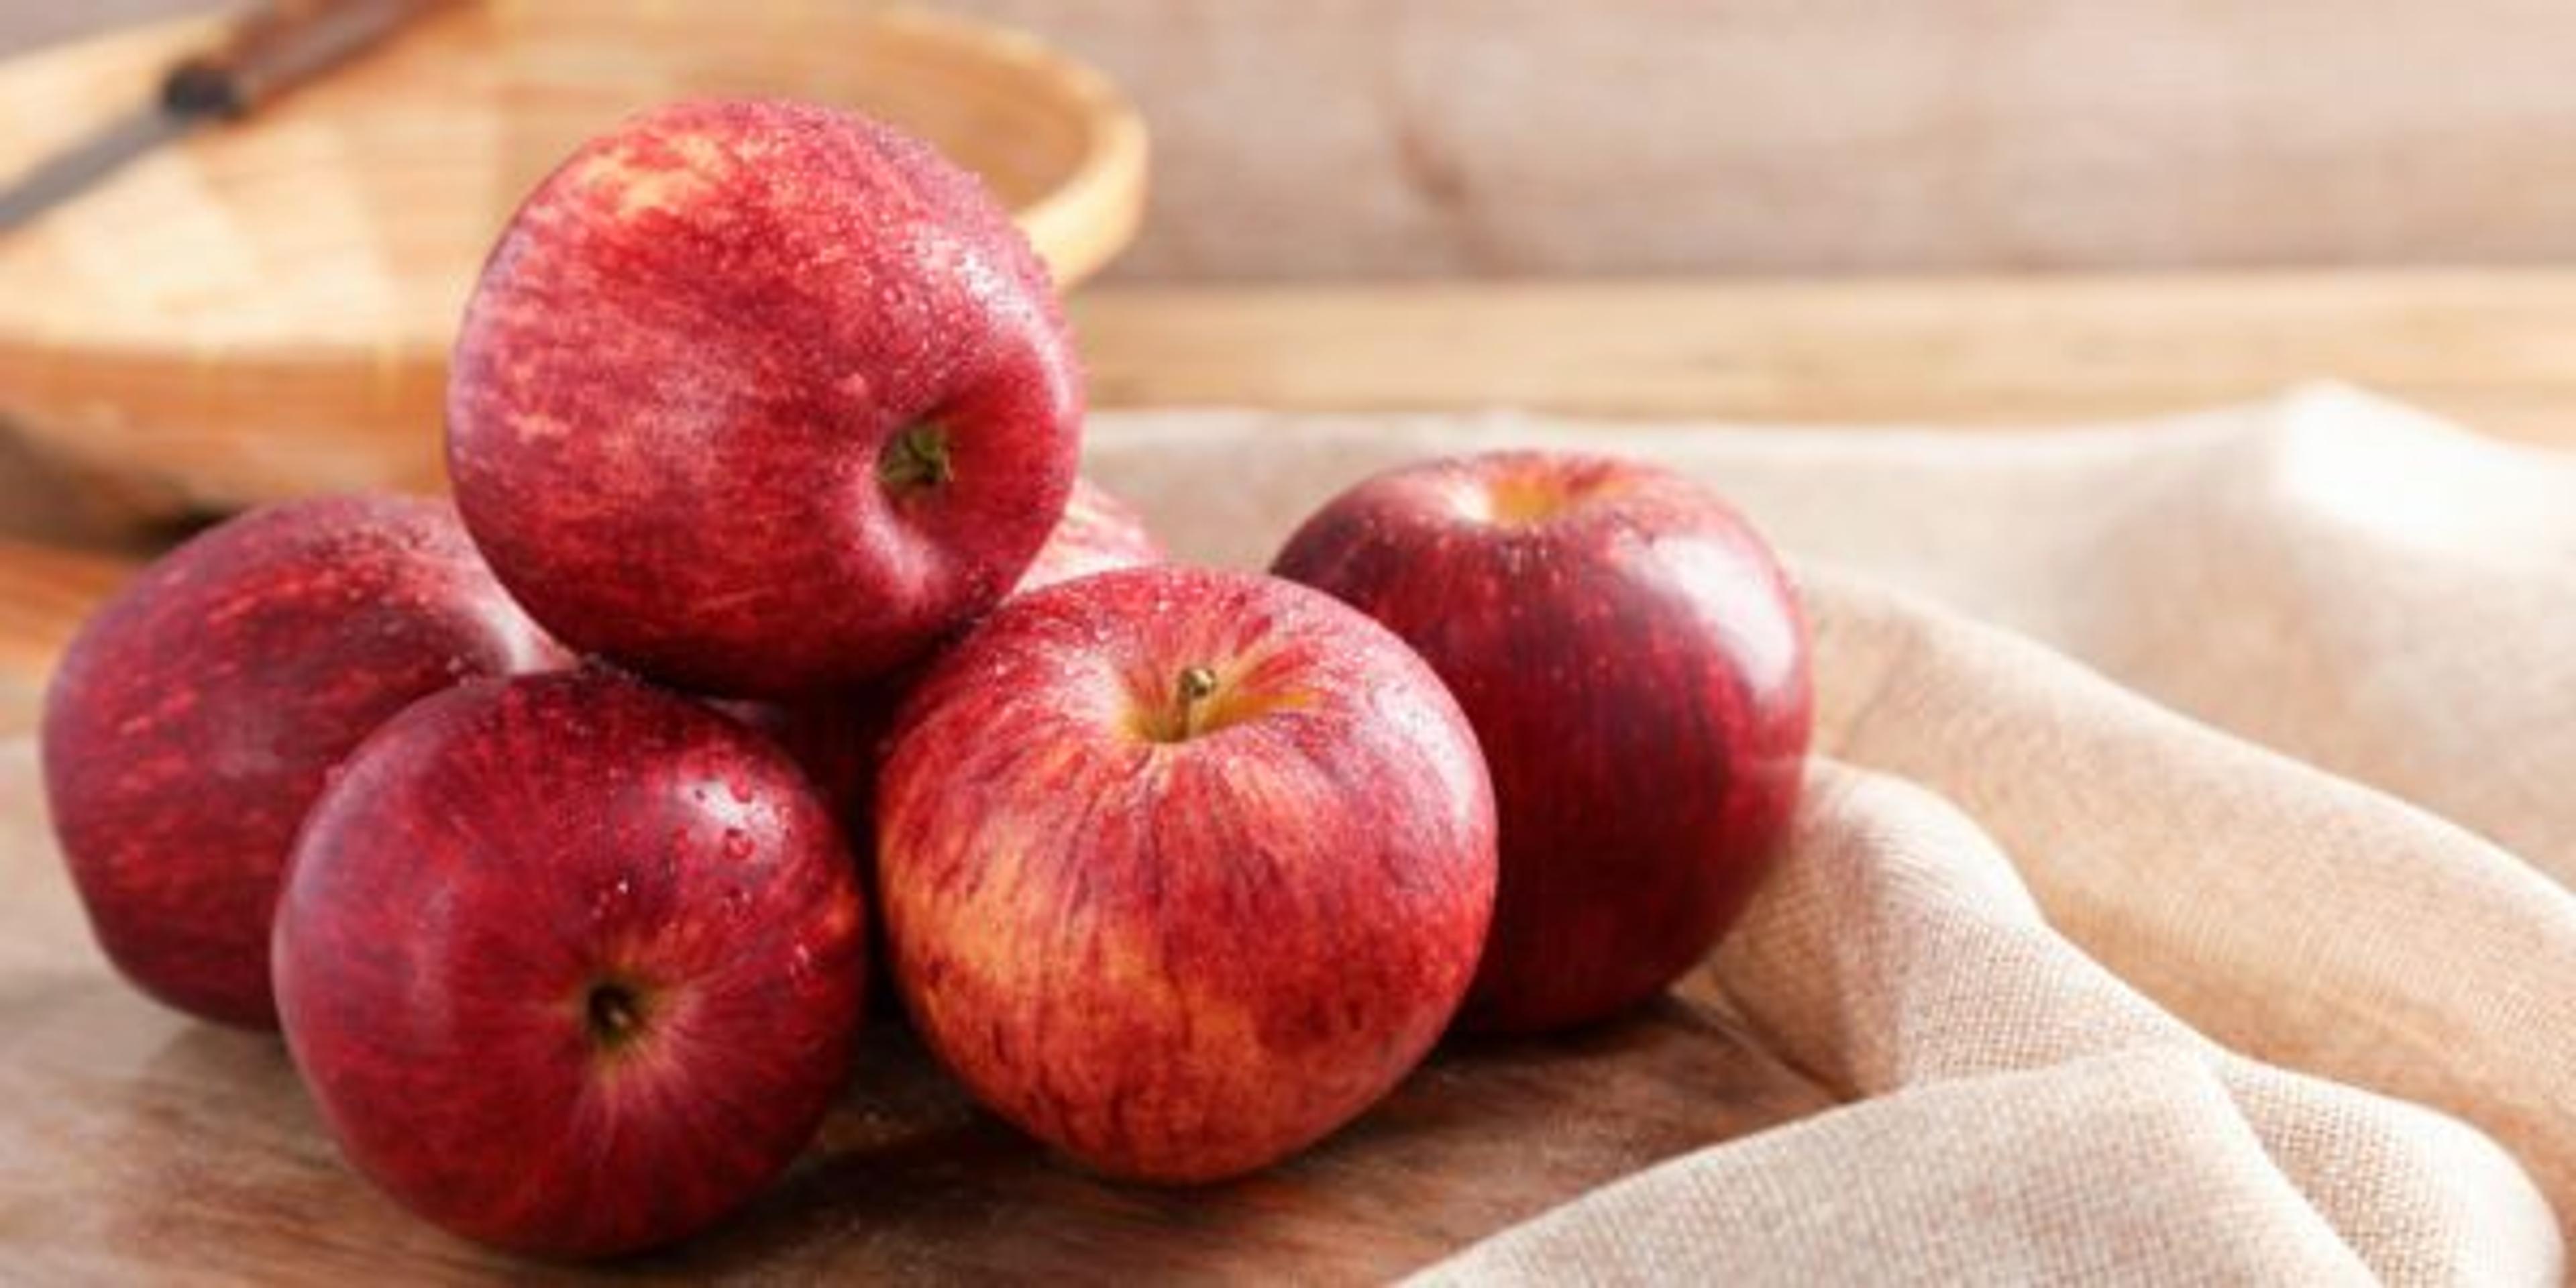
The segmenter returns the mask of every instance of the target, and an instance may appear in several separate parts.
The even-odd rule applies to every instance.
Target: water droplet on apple
[[[727,858],[737,861],[747,861],[752,855],[755,843],[746,831],[738,827],[729,827],[724,830],[720,844],[721,850]]]
[[[594,921],[604,922],[612,920],[621,905],[631,897],[632,886],[630,880],[621,876],[609,886],[596,891],[591,901],[590,914]]]

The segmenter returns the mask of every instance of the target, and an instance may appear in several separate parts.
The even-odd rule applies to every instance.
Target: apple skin
[[[1022,594],[1094,573],[1168,561],[1168,552],[1150,530],[1140,512],[1122,498],[1085,478],[1077,476],[1060,520],[1012,592]]]
[[[1079,374],[1045,267],[977,181],[916,141],[862,118],[807,104],[700,100],[647,111],[581,148],[522,205],[494,248],[464,317],[448,384],[447,464],[463,519],[502,582],[561,640],[681,688],[737,696],[780,696],[851,687],[905,662],[999,600],[1025,569],[1062,512],[1074,470],[1083,402]]]
[[[1258,1169],[1324,1136],[1374,1103],[1418,1063],[1448,1022],[1471,976],[1490,916],[1495,864],[1491,789],[1465,719],[1427,667],[1389,633],[1331,599],[1268,577],[1165,565],[1102,573],[1011,600],[937,664],[902,710],[878,788],[878,880],[896,980],[917,1032],[984,1105],[1087,1167],[1114,1177],[1165,1182],[1207,1181]],[[1183,701],[1195,667],[1208,691]]]
[[[882,740],[901,690],[874,684],[849,694],[835,694],[794,701],[708,699],[709,705],[770,739],[797,765],[837,819],[847,822],[866,819]],[[854,826],[849,835],[854,847],[862,842],[864,832]]]
[[[1460,1025],[1518,1033],[1601,1020],[1652,997],[1701,960],[1737,918],[1770,865],[1797,804],[1812,707],[1807,632],[1792,584],[1763,540],[1718,498],[1677,476],[1642,465],[1592,455],[1504,452],[1403,467],[1356,485],[1311,516],[1274,561],[1274,573],[1327,591],[1384,623],[1423,654],[1469,715],[1493,775],[1501,821],[1501,881],[1492,936]]]
[[[458,1235],[521,1252],[580,1258],[674,1241],[708,1225],[769,1182],[807,1144],[845,1081],[863,993],[864,917],[848,854],[825,806],[793,763],[767,740],[695,702],[601,668],[461,686],[408,710],[366,741],[318,802],[299,842],[276,916],[275,976],[288,1047],[345,1155],[410,1209]]]
[[[295,832],[331,768],[375,728],[415,701],[466,679],[554,667],[567,660],[495,583],[445,502],[385,496],[345,496],[272,505],[210,529],[155,562],[89,618],[63,657],[49,687],[41,735],[45,785],[55,834],[100,946],[123,975],[158,1000],[206,1019],[258,1029],[276,1026],[268,963],[270,911]]]

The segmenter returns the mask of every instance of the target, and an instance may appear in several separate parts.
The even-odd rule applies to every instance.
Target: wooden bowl
[[[868,8],[852,0],[519,0],[445,11],[242,126],[210,128],[151,155],[0,243],[0,409],[39,449],[111,487],[121,505],[154,514],[231,509],[287,495],[367,487],[438,488],[442,384],[455,324],[486,249],[521,196],[579,142],[637,108],[689,94],[774,94],[849,105],[922,135],[990,183],[1066,286],[1097,270],[1131,238],[1141,208],[1147,144],[1139,117],[1104,77],[1016,32],[905,8]],[[194,20],[155,26],[0,64],[0,174],[11,174],[84,129],[148,99],[172,58],[210,39],[211,24]]]

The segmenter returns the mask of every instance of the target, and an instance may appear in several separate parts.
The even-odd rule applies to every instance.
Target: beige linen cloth
[[[2321,387],[2252,409],[2060,435],[1784,431],[1198,412],[1104,418],[1092,437],[1091,470],[1140,502],[1183,555],[1254,565],[1323,497],[1369,471],[1426,453],[1548,442],[1653,458],[1716,486],[1794,556],[1814,626],[1820,717],[1808,803],[1786,866],[1707,968],[1765,1043],[1845,1096],[1844,1107],[1667,1162],[1465,1250],[1424,1277],[1443,1280],[1782,1282],[2004,1281],[2533,1283],[2559,1281],[2576,1190],[2576,799],[2576,461],[2481,440],[2363,394]]]

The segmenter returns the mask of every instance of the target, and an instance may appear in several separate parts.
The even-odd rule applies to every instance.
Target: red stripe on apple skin
[[[1310,518],[1276,558],[1274,572],[1329,592],[1375,617],[1420,650],[1471,718],[1493,775],[1501,820],[1501,877],[1493,936],[1460,1024],[1504,1031],[1544,1030],[1601,1019],[1653,996],[1702,959],[1739,914],[1769,867],[1797,800],[1812,708],[1805,627],[1787,577],[1759,537],[1711,494],[1669,473],[1602,457],[1507,451],[1398,469],[1353,487]]]
[[[1491,791],[1465,720],[1422,662],[1376,625],[1321,596],[1262,577],[1165,566],[1106,573],[1013,600],[938,664],[903,711],[879,785],[879,877],[899,988],[928,1043],[986,1105],[1093,1169],[1125,1178],[1195,1182],[1251,1171],[1321,1138],[1380,1098],[1418,1062],[1446,1025],[1472,973],[1494,895]],[[1206,666],[1217,683],[1202,731],[1185,741],[1155,741],[1184,670]]]
[[[979,183],[915,141],[828,108],[775,102],[697,102],[647,112],[577,152],[530,197],[498,242],[462,324],[448,393],[448,464],[464,519],[502,580],[563,640],[686,688],[771,697],[851,685],[898,665],[1001,597],[1034,555],[1061,511],[1072,476],[1082,407],[1080,380],[1045,269]],[[879,473],[887,444],[904,430],[927,423],[942,435],[946,480],[892,487]]]
[[[41,736],[52,825],[100,945],[123,974],[161,1001],[209,1019],[250,1027],[275,1027],[269,968],[270,914],[295,832],[331,768],[380,724],[414,701],[466,679],[548,668],[566,660],[490,577],[448,504],[425,499],[348,496],[272,505],[207,531],[148,567],[85,623],[51,682]]]
[[[863,989],[864,919],[848,856],[825,807],[793,764],[766,740],[694,702],[601,670],[466,685],[407,711],[365,743],[313,810],[277,911],[277,992],[290,1048],[341,1148],[361,1170],[421,1215],[463,1236],[526,1252],[587,1257],[657,1244],[703,1228],[758,1190],[805,1146],[844,1082]],[[605,981],[623,989],[615,1007],[594,1011],[588,990]]]

